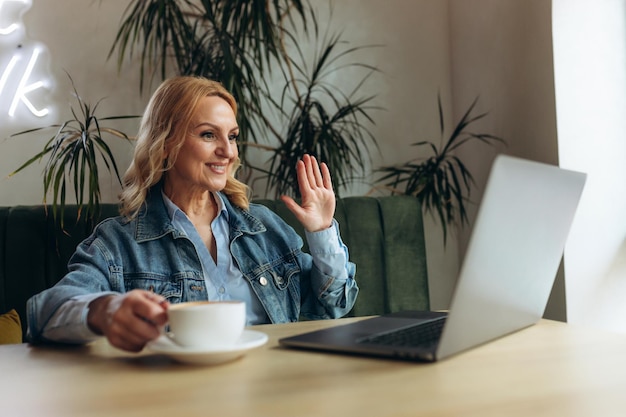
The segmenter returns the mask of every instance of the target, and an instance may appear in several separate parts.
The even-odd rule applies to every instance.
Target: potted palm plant
[[[374,123],[375,95],[359,95],[377,69],[369,65],[351,59],[361,47],[352,47],[338,35],[322,35],[313,6],[302,0],[130,0],[108,57],[116,55],[119,67],[136,54],[140,55],[140,91],[153,82],[173,74],[204,76],[221,81],[238,99],[241,136],[247,139],[240,146],[244,165],[267,179],[266,193],[298,195],[294,172],[297,160],[305,153],[312,154],[327,162],[338,186],[347,185],[362,175],[370,159],[370,151],[379,147],[369,129]],[[80,208],[84,206],[88,218],[94,218],[99,210],[100,195],[97,158],[120,180],[118,169],[104,136],[111,136],[129,140],[128,136],[119,130],[101,126],[101,122],[138,116],[95,117],[96,106],[90,106],[81,99],[73,86],[80,110],[72,109],[73,118],[57,125],[27,130],[14,135],[22,135],[44,129],[56,129],[55,134],[40,152],[17,169],[11,176],[48,155],[44,176],[45,195],[51,194],[53,211],[63,210],[70,181]],[[446,140],[444,136],[444,119],[439,99],[439,111],[442,143],[418,142],[413,145],[431,152],[431,156],[380,169],[378,183],[383,183],[394,194],[408,194],[419,198],[425,209],[436,213],[442,222],[445,237],[448,223],[468,221],[465,206],[473,178],[455,152],[460,146],[476,140],[492,145],[503,140],[492,135],[469,133],[466,128],[486,115],[473,116],[475,101]],[[247,152],[253,149],[268,151],[267,163],[255,165],[247,160]],[[348,92],[336,84],[337,72],[349,70],[353,86]],[[316,46],[314,56],[309,58],[303,47],[311,39]]]
[[[190,0],[132,0],[127,8],[109,56],[117,53],[119,66],[136,53],[140,54],[141,87],[157,78],[164,78],[172,72],[181,75],[200,75],[220,81],[238,99],[241,137],[246,139],[240,145],[244,165],[267,177],[268,193],[272,190],[277,194],[297,194],[294,171],[297,160],[305,153],[311,153],[326,161],[339,184],[348,183],[354,177],[360,175],[369,155],[368,147],[377,146],[368,129],[373,120],[370,113],[376,107],[372,104],[373,96],[358,97],[358,89],[376,69],[365,64],[345,61],[347,56],[360,48],[348,47],[339,35],[319,37],[320,30],[313,6],[302,0],[215,0],[198,2]],[[343,92],[340,86],[331,84],[329,74],[348,68],[360,67],[365,70],[355,92]],[[310,35],[320,47],[311,65],[305,65],[307,59],[299,44]],[[268,150],[268,168],[256,166],[247,160],[247,154],[251,148]]]
[[[99,175],[99,164],[103,163],[108,172],[114,174],[121,185],[121,180],[117,164],[106,138],[111,137],[131,142],[131,138],[120,130],[102,125],[106,121],[134,118],[138,116],[96,117],[99,101],[93,106],[83,100],[77,91],[72,79],[69,75],[77,107],[70,106],[72,117],[58,124],[30,129],[13,134],[11,137],[30,134],[41,131],[54,131],[42,150],[25,162],[8,176],[12,177],[26,168],[47,158],[43,171],[44,205],[48,202],[48,195],[52,196],[51,205],[54,219],[60,218],[59,222],[62,230],[64,229],[64,212],[68,194],[73,192],[78,208],[78,221],[84,213],[86,221],[93,223],[99,217],[101,197]]]
[[[470,125],[485,117],[488,113],[473,114],[478,99],[475,99],[448,136],[445,136],[445,124],[440,96],[438,99],[439,123],[441,137],[438,142],[428,141],[421,141],[411,144],[421,150],[425,148],[427,155],[418,157],[401,164],[379,168],[377,172],[381,175],[375,182],[382,183],[393,194],[399,194],[413,196],[419,199],[425,211],[434,213],[441,222],[445,244],[448,229],[448,225],[463,226],[468,222],[466,206],[474,179],[467,167],[455,153],[460,147],[476,141],[492,146],[505,143],[502,138],[486,133],[475,133],[468,130]]]
[[[256,171],[265,173],[267,178],[266,195],[273,189],[275,196],[283,194],[299,194],[296,178],[295,163],[304,153],[316,155],[327,163],[333,173],[338,195],[341,186],[349,184],[353,179],[365,175],[364,168],[370,161],[370,148],[379,149],[369,129],[374,122],[370,112],[379,109],[373,102],[375,97],[359,95],[360,89],[367,79],[376,69],[364,64],[347,61],[344,68],[357,66],[366,72],[353,89],[344,95],[328,81],[333,65],[345,58],[358,48],[342,48],[340,37],[330,36],[320,43],[321,47],[313,64],[310,68],[303,62],[292,62],[294,76],[285,88],[290,90],[292,94],[283,94],[280,102],[277,107],[280,111],[286,127],[281,133],[274,135],[278,146],[265,149],[270,151],[269,168],[255,167]],[[297,54],[304,61],[303,54]]]
[[[140,91],[157,78],[163,79],[172,73],[204,76],[221,81],[238,99],[241,136],[248,139],[240,145],[244,165],[267,177],[267,184],[278,194],[297,194],[294,169],[297,161],[304,153],[311,153],[328,162],[338,184],[348,183],[369,156],[367,148],[374,140],[368,129],[373,97],[357,97],[355,92],[344,94],[339,87],[328,82],[327,76],[348,67],[361,67],[367,70],[357,88],[363,84],[375,69],[363,64],[341,61],[359,48],[350,47],[338,36],[325,37],[312,64],[307,66],[304,52],[300,47],[301,38],[313,34],[319,41],[319,27],[313,8],[304,0],[209,0],[200,2],[189,0],[130,0],[108,57],[117,53],[119,67],[134,54],[140,54]],[[63,220],[68,193],[73,192],[81,214],[92,220],[99,218],[100,202],[99,162],[121,182],[117,164],[106,139],[111,137],[129,140],[129,136],[117,129],[103,126],[102,122],[139,116],[96,117],[98,104],[92,106],[81,98],[71,81],[78,107],[70,107],[72,118],[61,123],[22,131],[10,136],[26,135],[45,130],[53,130],[54,134],[40,151],[14,171],[11,176],[46,158],[43,174],[44,204],[50,195],[54,218]],[[269,170],[246,162],[246,152],[252,148],[269,151]],[[278,145],[259,143],[272,137]],[[279,130],[276,125],[287,127]]]

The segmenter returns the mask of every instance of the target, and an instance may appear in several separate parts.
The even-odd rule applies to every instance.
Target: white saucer
[[[244,330],[243,334],[237,342],[232,346],[211,348],[206,349],[188,348],[177,345],[166,336],[163,335],[156,339],[148,343],[147,348],[150,352],[166,355],[179,362],[193,364],[214,365],[234,360],[244,355],[246,351],[261,346],[267,342],[268,337],[265,333],[249,330]]]

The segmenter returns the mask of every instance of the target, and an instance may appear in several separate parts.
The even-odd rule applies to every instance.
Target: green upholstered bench
[[[350,197],[338,199],[335,217],[340,225],[342,237],[349,249],[351,260],[357,264],[356,278],[360,288],[360,293],[351,314],[355,316],[372,315],[404,309],[429,309],[429,297],[423,224],[420,205],[415,198],[400,196],[380,197]],[[0,315],[15,308],[20,317],[23,331],[26,327],[25,303],[31,296],[55,284],[67,271],[67,262],[78,244],[89,235],[92,228],[86,221],[76,222],[76,206],[65,207],[65,233],[42,205],[30,206],[0,207]],[[303,229],[297,221],[280,200],[256,200],[278,213],[303,236]],[[117,215],[117,204],[106,204],[101,207],[103,219]]]

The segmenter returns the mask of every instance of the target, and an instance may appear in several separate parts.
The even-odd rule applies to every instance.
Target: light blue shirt
[[[221,196],[217,193],[213,193],[214,198],[218,205],[218,214],[212,222],[211,227],[217,246],[217,263],[213,259],[195,227],[184,212],[179,208],[163,193],[163,199],[173,225],[187,236],[192,242],[201,261],[209,300],[243,300],[246,304],[248,325],[263,323],[268,323],[269,319],[259,299],[248,282],[242,275],[234,261],[228,246],[229,241],[228,212],[225,207]],[[334,221],[332,226],[326,230],[312,233],[306,232],[306,237],[314,263],[323,272],[329,275],[341,276],[340,271],[345,271],[348,261],[347,248],[340,239],[337,225]]]
[[[195,227],[184,212],[173,203],[164,193],[163,198],[169,215],[173,225],[182,232],[190,239],[194,246],[202,265],[209,300],[221,301],[228,300],[241,300],[246,303],[248,324],[267,323],[268,317],[258,298],[253,292],[250,286],[234,263],[228,245],[230,240],[228,234],[228,213],[219,195],[213,194],[218,206],[218,214],[211,224],[211,228],[217,247],[217,258],[215,262],[197,231]]]

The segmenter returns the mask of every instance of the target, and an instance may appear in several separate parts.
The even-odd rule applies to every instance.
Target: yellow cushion
[[[4,314],[0,315],[0,344],[11,344],[22,343],[22,331],[20,318],[16,310],[14,309]]]

